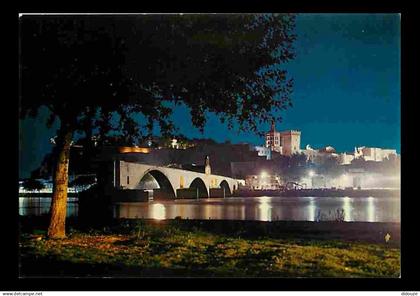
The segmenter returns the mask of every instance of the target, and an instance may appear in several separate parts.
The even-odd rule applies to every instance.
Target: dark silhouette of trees
[[[401,166],[400,157],[392,154],[380,161],[367,161],[362,157],[353,160],[349,167],[355,169],[362,169],[367,172],[371,172],[378,173],[385,175],[400,175]]]
[[[38,180],[31,178],[23,181],[22,186],[25,189],[29,191],[37,191],[41,190],[45,188],[44,184]]]
[[[351,161],[350,165],[354,168],[363,168],[365,166],[366,162],[366,161],[363,156],[361,157],[355,158]]]
[[[99,147],[95,147],[91,140],[86,140],[88,139],[84,138],[77,141],[76,146],[72,146],[70,150],[69,162],[69,166],[68,170],[69,174],[77,175],[82,174],[90,174],[94,173],[91,160],[99,151]],[[53,174],[54,167],[55,161],[53,152],[46,154],[43,159],[39,167],[31,172],[31,178],[40,178],[49,179]]]
[[[344,167],[340,165],[340,162],[338,157],[332,156],[326,156],[321,158],[321,160],[317,165],[317,171],[318,173],[323,175],[332,177],[336,177],[344,173]]]
[[[290,156],[284,156],[281,158],[283,163],[282,166],[281,174],[285,177],[285,180],[290,181],[299,181],[302,176],[306,175],[307,167],[308,163],[307,162],[306,156],[302,153],[298,153]]]
[[[292,83],[282,65],[295,57],[292,46],[295,39],[293,32],[295,17],[291,15],[266,14],[255,15],[245,14],[241,15],[175,15],[115,16],[26,16],[20,17],[21,89],[20,113],[22,117],[36,115],[40,106],[45,106],[50,110],[49,127],[57,120],[59,124],[54,150],[53,191],[50,225],[47,236],[54,238],[65,238],[65,225],[70,147],[75,133],[82,133],[88,138],[97,134],[102,140],[111,132],[118,133],[128,142],[135,142],[137,138],[151,135],[154,126],[159,125],[162,135],[170,135],[176,128],[170,117],[174,104],[185,104],[190,110],[192,117],[192,125],[202,130],[206,121],[206,112],[213,112],[231,128],[238,121],[239,129],[257,131],[257,123],[276,119],[273,113],[291,106],[290,95]]]

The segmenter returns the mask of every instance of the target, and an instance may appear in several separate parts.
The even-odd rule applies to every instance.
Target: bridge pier
[[[171,192],[169,192],[159,188],[155,188],[157,189],[153,189],[153,200],[172,200],[176,198],[174,194]]]
[[[209,193],[210,198],[224,198],[226,197],[225,190],[224,188],[210,188]]]
[[[181,189],[177,189],[177,199],[197,199],[199,198],[198,189],[196,188],[179,188]]]

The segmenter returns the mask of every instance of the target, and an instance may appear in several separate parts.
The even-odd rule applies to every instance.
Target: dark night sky
[[[298,38],[295,45],[297,55],[295,60],[286,66],[295,81],[294,92],[292,98],[294,106],[282,113],[283,123],[277,123],[277,130],[296,129],[302,131],[301,148],[309,144],[315,148],[332,144],[338,151],[353,151],[355,146],[367,146],[393,148],[400,152],[400,16],[395,14],[302,14],[297,16],[296,31]],[[45,153],[50,151],[49,138],[54,135],[56,129],[46,130],[45,125],[45,109],[38,118],[21,121],[20,166],[20,174],[23,178],[39,165]],[[174,109],[174,118],[183,134],[189,137],[198,137],[213,138],[218,141],[247,142],[262,146],[263,139],[250,133],[238,133],[234,130],[230,131],[214,115],[210,114],[203,134],[191,127],[191,120],[186,108],[181,106]],[[264,124],[260,128],[268,129],[269,124]]]

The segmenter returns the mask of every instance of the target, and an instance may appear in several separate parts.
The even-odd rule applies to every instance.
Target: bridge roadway
[[[238,185],[244,181],[220,175],[202,173],[180,169],[172,168],[119,160],[114,163],[114,187],[120,189],[155,189],[154,192],[159,192],[173,198],[179,198],[181,194],[196,189],[197,191],[197,197],[210,197],[213,192],[224,191],[223,196],[228,196],[232,194],[234,190],[238,190]]]

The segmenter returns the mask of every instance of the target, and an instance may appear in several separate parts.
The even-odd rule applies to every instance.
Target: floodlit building
[[[255,146],[254,149],[258,152],[258,156],[262,156],[266,158],[268,160],[272,159],[272,155],[271,151],[269,147],[261,146]]]
[[[280,133],[280,137],[282,146],[282,154],[288,156],[292,156],[290,155],[300,153],[300,140],[301,132],[296,130],[288,130],[290,131],[285,131]]]
[[[275,124],[276,123],[272,122],[270,131],[267,133],[266,134],[266,138],[265,147],[269,148],[271,151],[275,151],[281,153],[282,153],[281,136],[280,132],[277,132],[275,128]]]
[[[308,144],[305,149],[302,149],[301,152],[302,153],[306,156],[308,161],[313,162],[317,156],[318,154],[318,150],[314,149]]]
[[[290,156],[293,154],[300,153],[300,140],[301,132],[296,130],[290,130],[281,132],[277,132],[275,128],[275,124],[276,123],[272,122],[271,129],[266,135],[265,147],[270,149],[270,151],[274,151],[279,153],[283,155]]]
[[[245,181],[245,186],[250,189],[257,190],[273,190],[282,188],[280,176],[278,175],[271,175],[267,173],[263,172],[262,172],[258,175],[247,175]]]
[[[340,164],[345,165],[350,164],[354,158],[355,158],[354,153],[350,153],[344,152],[345,153],[340,153],[339,156]]]
[[[362,157],[367,161],[382,161],[392,155],[396,156],[397,154],[395,149],[386,149],[361,146],[363,147],[355,147],[355,153],[354,151],[355,158],[359,158]]]
[[[337,153],[335,148],[331,146],[327,146],[319,149],[313,149],[310,145],[306,145],[306,149],[302,149],[301,152],[302,153],[306,156],[307,160],[314,163],[321,163],[327,158],[331,158],[331,157],[340,159],[340,154]]]
[[[171,141],[171,148],[178,149],[179,149],[180,144],[178,142],[176,138],[173,138]]]
[[[318,150],[319,153],[325,153],[330,154],[336,156],[337,156],[336,149],[334,147],[330,146],[325,146],[327,147],[324,147]]]

